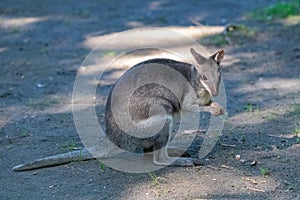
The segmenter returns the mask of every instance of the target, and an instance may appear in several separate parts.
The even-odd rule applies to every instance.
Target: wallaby
[[[169,157],[167,149],[171,136],[174,113],[182,111],[195,112],[209,112],[214,115],[220,115],[224,114],[224,108],[218,104],[212,101],[211,97],[218,95],[219,86],[221,78],[221,71],[220,63],[223,59],[225,54],[223,50],[219,51],[207,58],[198,53],[191,47],[190,51],[196,61],[196,65],[167,59],[151,59],[138,64],[131,68],[124,74],[120,78],[112,89],[108,97],[105,112],[105,117],[106,135],[108,139],[120,148],[129,151],[134,152],[138,150],[153,151],[153,163],[157,165],[164,165],[191,166],[198,163],[195,159],[187,157]],[[162,120],[159,116],[156,115],[155,111],[149,114],[151,105],[159,105],[164,108],[167,118],[163,127],[157,134],[146,137],[136,137],[122,130],[119,126],[113,113],[113,106],[116,106],[112,100],[112,95],[121,97],[122,93],[117,91],[126,92],[126,88],[129,86],[135,87],[138,77],[134,78],[130,77],[133,72],[139,68],[145,66],[151,71],[150,67],[158,64],[167,66],[181,74],[186,79],[189,86],[185,85],[177,85],[176,97],[168,88],[155,83],[146,85],[141,87],[136,86],[137,89],[132,95],[128,105],[129,110],[133,121],[146,124]],[[40,159],[27,164],[17,166],[13,168],[16,171],[26,170],[67,163],[78,159],[79,154],[81,160],[88,160],[93,158],[85,148],[84,150],[67,153]],[[191,93],[197,94],[195,99],[191,98]],[[176,85],[176,79],[173,83],[169,83]],[[115,88],[118,84],[118,90]],[[122,103],[120,100],[116,102]]]

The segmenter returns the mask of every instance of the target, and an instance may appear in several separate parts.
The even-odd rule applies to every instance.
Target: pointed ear
[[[219,51],[210,57],[213,59],[213,60],[219,64],[221,64],[219,63],[223,60],[225,53],[223,50],[221,50]]]
[[[199,64],[201,64],[205,62],[206,60],[206,58],[200,54],[196,52],[193,48],[190,48],[190,51],[193,56],[198,63]]]

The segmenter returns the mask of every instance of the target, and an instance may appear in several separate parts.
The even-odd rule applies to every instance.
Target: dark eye
[[[202,75],[202,80],[206,82],[208,81],[208,79],[206,75]]]

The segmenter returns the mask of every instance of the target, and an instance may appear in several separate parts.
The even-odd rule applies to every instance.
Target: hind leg
[[[191,157],[191,156],[187,151],[187,149],[182,148],[174,146],[168,146],[167,151],[169,156],[172,157]]]
[[[194,166],[195,162],[195,159],[191,158],[183,157],[176,158],[178,157],[170,157],[167,152],[167,147],[164,147],[158,150],[154,151],[153,158],[153,163],[157,165],[161,165],[165,166],[169,165],[176,166]]]
[[[168,166],[166,165],[179,166],[195,166],[193,165],[198,163],[194,161],[196,160],[195,159],[186,157],[170,157],[168,153],[168,145],[171,135],[172,125],[172,121],[173,121],[172,117],[169,117],[165,125],[160,132],[154,144],[153,161],[154,164],[159,165]]]

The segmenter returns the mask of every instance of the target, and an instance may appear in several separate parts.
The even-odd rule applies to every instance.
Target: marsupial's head
[[[212,96],[217,96],[218,94],[219,86],[221,78],[220,64],[224,57],[225,53],[222,49],[209,57],[208,58],[203,56],[197,52],[192,48],[190,50],[197,63],[196,67],[200,76],[200,81],[201,83],[210,94]]]

